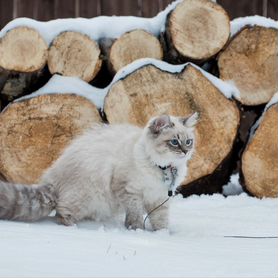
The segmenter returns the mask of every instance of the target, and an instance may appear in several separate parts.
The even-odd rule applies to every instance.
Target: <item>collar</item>
[[[163,167],[159,165],[155,165],[162,171],[163,175],[163,181],[168,187],[168,195],[170,198],[173,194],[173,190],[175,183],[175,182],[177,175],[177,168],[171,165],[165,166]]]

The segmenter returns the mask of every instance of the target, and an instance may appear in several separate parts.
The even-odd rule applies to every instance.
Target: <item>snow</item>
[[[90,85],[86,82],[77,77],[72,77],[62,76],[55,73],[46,84],[38,90],[28,95],[22,97],[15,100],[17,102],[35,97],[46,94],[75,94],[86,98],[96,105],[98,108],[102,108],[104,100],[105,95],[102,89],[97,88]]]
[[[215,87],[219,89],[219,90],[225,97],[230,98],[237,93],[237,89],[232,85],[226,82],[225,82],[209,73],[204,70],[191,62],[179,65],[173,65],[163,61],[150,58],[143,58],[135,61],[125,67],[118,72],[114,78],[110,86],[119,80],[130,74],[135,71],[147,65],[152,65],[161,70],[161,71],[165,71],[171,73],[179,73],[185,69],[189,64],[201,72]]]
[[[231,21],[231,36],[233,36],[244,27],[247,26],[255,26],[253,25],[259,26],[278,29],[278,22],[272,19],[257,15],[253,15],[255,16],[250,16],[237,18]]]
[[[201,68],[191,63],[187,63],[180,65],[173,65],[163,61],[150,58],[143,58],[135,61],[119,70],[118,72],[114,77],[112,81],[106,88],[101,89],[90,85],[84,81],[76,77],[69,77],[61,76],[56,74],[52,76],[48,82],[43,87],[36,91],[31,94],[22,97],[15,100],[16,102],[28,99],[45,94],[54,94],[58,93],[65,94],[76,94],[82,96],[86,98],[95,104],[99,109],[103,109],[105,97],[113,84],[122,79],[133,72],[147,65],[152,65],[161,70],[172,73],[180,73],[186,66],[191,65],[202,73],[225,97],[230,98],[237,93],[237,89],[232,85],[219,79],[216,77],[205,71]]]
[[[167,16],[182,0],[177,0],[172,3],[164,10],[152,18],[148,18],[129,16],[101,16],[89,19],[85,18],[75,18],[59,19],[43,22],[28,18],[17,18],[7,24],[0,33],[0,37],[3,37],[7,31],[20,26],[25,26],[36,29],[48,44],[50,44],[56,36],[65,31],[74,31],[82,33],[89,36],[92,39],[97,41],[102,38],[117,38],[129,31],[136,29],[143,29],[157,36],[164,30]]]
[[[178,196],[173,199],[170,212],[170,229],[156,232],[138,230],[134,231],[126,230],[123,226],[123,220],[106,223],[82,222],[74,227],[66,227],[55,224],[53,218],[31,224],[5,221],[0,221],[0,244],[1,248],[0,277],[171,277],[255,277],[277,277],[278,271],[278,259],[277,238],[234,238],[228,236],[250,236],[254,237],[277,236],[278,213],[277,206],[277,199],[258,199],[242,194],[225,198],[221,195],[205,196],[192,196],[184,200]]]
[[[271,106],[274,104],[278,103],[278,92],[276,92],[271,99],[267,104],[265,108],[265,111]]]
[[[238,173],[233,175],[230,178],[230,182],[226,185],[223,186],[223,190],[222,192],[224,196],[228,196],[239,195],[242,193],[243,193],[243,189],[239,182],[239,175]]]

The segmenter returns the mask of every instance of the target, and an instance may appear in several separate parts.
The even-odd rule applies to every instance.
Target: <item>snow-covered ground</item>
[[[138,230],[130,231],[125,229],[122,222],[104,224],[89,222],[83,222],[74,227],[65,227],[56,224],[52,218],[32,224],[4,221],[0,221],[0,277],[99,277],[234,277],[278,277],[278,238],[256,238],[259,237],[277,236],[278,218],[278,199],[258,199],[250,197],[243,193],[237,196],[230,196],[226,198],[221,195],[205,196],[193,196],[183,199],[178,196],[171,200],[170,229],[156,232]],[[233,237],[228,236],[250,236],[255,238]]]

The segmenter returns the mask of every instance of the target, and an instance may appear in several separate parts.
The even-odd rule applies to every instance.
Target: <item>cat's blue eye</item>
[[[185,141],[185,145],[188,147],[190,147],[192,145],[193,141],[192,139],[188,139]]]
[[[175,147],[177,147],[179,145],[179,141],[176,139],[172,139],[171,141],[170,139],[170,144],[174,146]]]

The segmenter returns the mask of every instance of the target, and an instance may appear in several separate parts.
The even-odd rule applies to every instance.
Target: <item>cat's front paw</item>
[[[134,221],[133,221],[127,218],[125,222],[125,227],[128,229],[136,230],[137,229],[141,229],[145,228],[143,226],[143,221],[138,221],[140,220]]]

